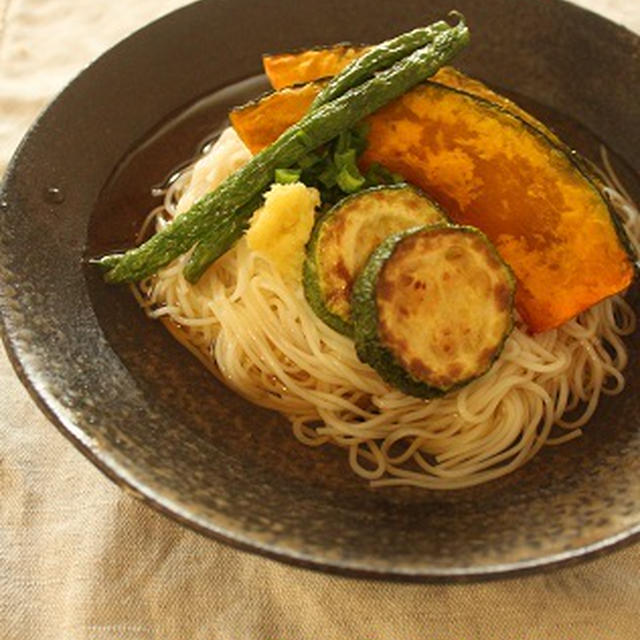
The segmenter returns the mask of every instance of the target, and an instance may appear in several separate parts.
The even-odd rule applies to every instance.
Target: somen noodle
[[[188,283],[181,272],[190,254],[182,256],[133,289],[149,317],[161,319],[174,336],[226,384],[252,402],[287,415],[297,440],[312,447],[330,443],[346,448],[352,471],[376,486],[413,485],[433,489],[453,489],[472,486],[504,475],[525,464],[544,444],[560,444],[579,436],[596,408],[602,394],[613,395],[622,392],[627,355],[622,338],[635,330],[635,313],[620,295],[606,299],[557,329],[530,336],[522,326],[517,326],[490,371],[464,388],[438,399],[426,400],[408,396],[384,383],[375,371],[358,359],[352,340],[327,327],[308,306],[301,286],[286,282],[265,256],[250,249],[245,238],[212,266],[196,285]],[[163,205],[150,212],[141,235],[152,225],[159,230],[251,157],[233,130],[228,128],[202,158],[179,175],[166,191]],[[605,192],[620,215],[636,247],[640,245],[640,215],[612,171],[606,153],[603,157]]]

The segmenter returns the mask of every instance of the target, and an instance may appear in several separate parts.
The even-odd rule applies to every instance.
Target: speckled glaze
[[[17,150],[0,192],[0,302],[4,339],[16,370],[43,411],[92,461],[121,486],[194,529],[241,547],[294,563],[332,571],[396,579],[466,579],[507,574],[554,565],[600,551],[640,534],[640,336],[632,337],[627,391],[617,398],[603,402],[584,437],[566,446],[546,449],[526,467],[505,478],[473,489],[444,493],[405,489],[372,490],[350,473],[343,451],[330,447],[315,451],[297,444],[282,417],[248,404],[215,380],[157,324],[145,320],[126,288],[107,287],[96,272],[83,266],[83,257],[95,247],[116,247],[130,240],[152,179],[161,180],[172,166],[192,153],[196,142],[221,123],[229,97],[257,91],[262,81],[237,82],[259,73],[260,53],[340,41],[370,42],[441,17],[454,5],[449,1],[379,3],[371,13],[369,0],[259,3],[241,0],[218,0],[192,5],[150,25],[105,54],[73,81],[43,114]],[[637,180],[640,167],[640,38],[574,6],[554,0],[455,0],[470,25],[474,43],[460,59],[460,67],[495,86],[515,92],[581,123],[603,141],[626,163],[628,180]],[[138,173],[115,169],[162,122],[216,91],[218,106],[188,119],[189,127],[174,127],[169,151],[153,155]]]

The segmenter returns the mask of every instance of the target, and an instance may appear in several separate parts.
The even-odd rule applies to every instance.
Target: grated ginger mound
[[[316,189],[307,187],[299,182],[288,184],[274,184],[266,194],[264,205],[254,213],[246,238],[249,247],[265,256],[278,270],[283,277],[290,281],[300,281],[304,256],[304,248],[310,237],[315,218],[315,210],[320,204],[320,196]]]

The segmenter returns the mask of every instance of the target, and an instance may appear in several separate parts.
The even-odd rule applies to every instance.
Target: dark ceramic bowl
[[[322,2],[221,0],[192,5],[155,22],[112,49],[77,77],[40,117],[16,153],[2,185],[0,223],[0,298],[5,342],[17,372],[41,408],[68,438],[112,479],[158,509],[198,531],[246,549],[286,561],[332,571],[388,578],[427,579],[498,575],[552,565],[611,547],[640,533],[640,389],[639,334],[630,339],[631,357],[626,392],[602,403],[583,437],[567,445],[543,450],[529,465],[504,479],[472,489],[440,494],[410,489],[372,490],[350,472],[343,452],[331,447],[315,451],[297,444],[282,417],[248,404],[216,381],[156,323],[146,321],[126,288],[105,287],[96,271],[83,267],[83,255],[128,243],[150,203],[149,188],[195,151],[200,141],[223,124],[228,107],[253,96],[267,86],[260,74],[260,53],[340,41],[371,42],[447,15],[453,5],[466,14],[474,42],[458,63],[464,70],[515,96],[547,120],[572,144],[593,158],[602,139],[616,156],[616,166],[637,197],[640,162],[640,38],[594,15],[557,0],[444,0],[374,3],[369,0],[326,0]]]

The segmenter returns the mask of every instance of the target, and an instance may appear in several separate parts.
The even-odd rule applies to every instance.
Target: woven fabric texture
[[[495,640],[632,640],[640,635],[640,545],[634,545],[596,560],[546,575],[466,585],[407,585],[351,580],[298,569],[238,551],[198,535],[170,521],[118,489],[97,470],[43,417],[17,378],[0,347],[0,639],[5,640]],[[112,0],[109,4],[87,0],[0,0],[0,174],[19,140],[40,110],[84,64],[134,29],[185,3],[178,0]],[[640,4],[635,0],[580,0],[584,4],[640,32]]]

